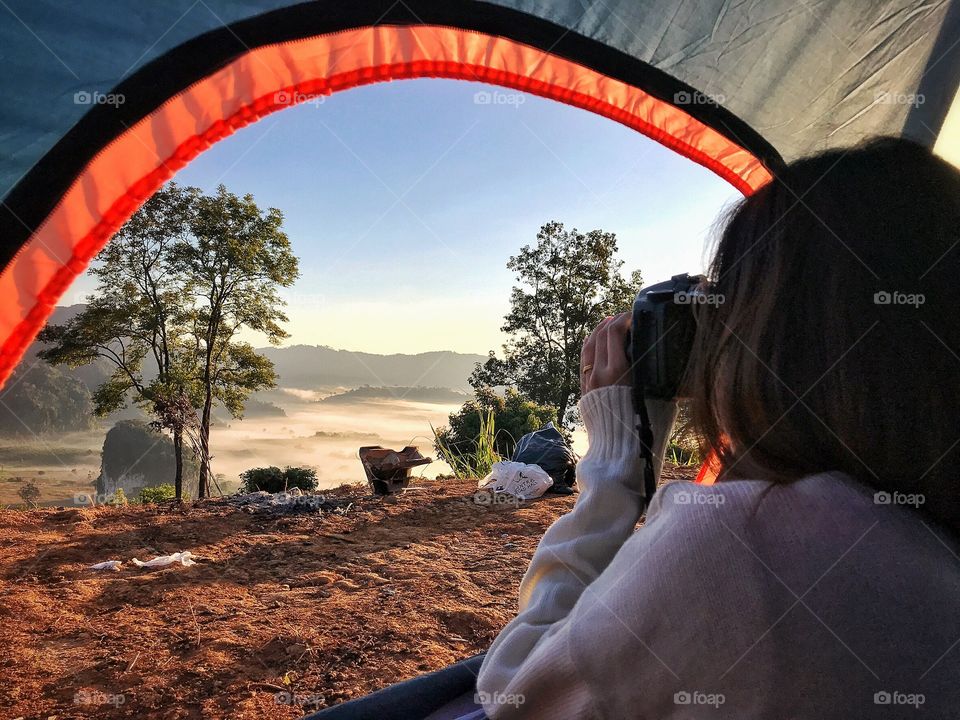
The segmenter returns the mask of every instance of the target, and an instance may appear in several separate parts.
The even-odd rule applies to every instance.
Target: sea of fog
[[[223,476],[222,491],[231,492],[237,489],[241,472],[250,468],[264,466],[310,466],[316,469],[321,488],[366,481],[357,452],[362,445],[376,445],[398,449],[408,445],[418,446],[424,455],[435,457],[431,428],[446,425],[449,413],[458,410],[459,403],[432,403],[411,401],[398,394],[391,398],[350,402],[321,402],[331,391],[280,389],[260,397],[282,408],[285,416],[260,416],[239,420],[221,420],[211,430],[212,465],[214,473]],[[43,492],[42,504],[67,504],[75,491],[85,491],[99,472],[100,452],[108,425],[97,430],[69,434],[55,438],[35,438],[4,449],[0,469],[7,482],[0,482],[0,503],[18,503],[15,492],[19,479],[32,479]],[[414,470],[414,475],[430,478],[451,472],[447,464],[435,459],[434,463]],[[586,450],[586,434],[579,429],[574,435],[574,449],[581,454]]]

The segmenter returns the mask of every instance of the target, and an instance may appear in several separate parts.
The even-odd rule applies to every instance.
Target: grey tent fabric
[[[946,0],[827,0],[769,0],[751,2],[671,0],[496,0],[492,3],[555,23],[561,30],[595,39],[676,77],[731,111],[762,135],[787,160],[817,149],[847,144],[870,134],[903,134],[932,146],[960,80],[960,4]],[[279,0],[173,0],[145,3],[132,0],[7,0],[0,9],[0,98],[0,197],[6,197],[15,184],[91,107],[82,101],[95,93],[108,94],[118,83],[175,47],[201,34],[293,4]],[[465,18],[489,4],[470,0],[447,0],[447,6],[462,5]],[[311,3],[319,15],[344,4],[335,0]]]
[[[766,0],[749,2],[678,0],[540,2],[500,2],[543,17],[623,51],[682,80],[742,118],[769,141],[787,162],[814,151],[851,144],[875,134],[904,135],[932,147],[960,81],[960,2],[910,0]]]

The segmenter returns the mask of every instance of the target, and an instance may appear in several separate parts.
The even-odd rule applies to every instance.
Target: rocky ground
[[[484,650],[516,610],[516,588],[541,535],[554,520],[572,507],[575,497],[549,495],[529,503],[477,501],[475,481],[417,481],[405,494],[384,499],[367,495],[365,488],[347,486],[327,493],[323,505],[301,503],[290,514],[211,501],[198,504],[0,511],[0,718],[148,717],[165,718],[292,718],[441,667]],[[137,569],[131,561],[187,550],[196,555],[197,565]],[[119,571],[93,571],[88,565],[107,560],[124,561]],[[688,478],[693,472],[677,468],[667,474]]]

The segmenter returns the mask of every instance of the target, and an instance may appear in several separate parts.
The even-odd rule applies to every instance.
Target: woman
[[[709,275],[716,304],[700,306],[696,341],[685,387],[699,434],[718,460],[719,482],[709,486],[678,482],[660,487],[639,530],[641,473],[624,343],[629,321],[625,314],[602,322],[583,346],[581,411],[591,446],[578,467],[580,494],[575,509],[547,530],[520,588],[520,612],[493,643],[478,675],[477,694],[489,718],[832,718],[949,717],[960,715],[960,480],[956,475],[960,446],[960,233],[960,173],[919,146],[900,140],[877,140],[855,149],[833,151],[794,163],[773,182],[737,206],[724,228]],[[672,408],[654,407],[661,452],[673,417]]]

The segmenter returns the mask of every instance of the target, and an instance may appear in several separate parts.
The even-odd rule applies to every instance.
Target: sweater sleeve
[[[614,386],[594,390],[581,399],[580,408],[588,434],[589,448],[577,467],[577,482],[580,493],[573,511],[557,520],[544,535],[520,586],[518,616],[503,629],[488,651],[477,681],[478,696],[488,716],[494,720],[513,718],[596,717],[597,704],[590,688],[582,679],[569,652],[570,614],[581,599],[603,602],[594,585],[626,540],[631,536],[642,513],[642,471],[634,410],[629,387]],[[677,410],[675,403],[647,403],[657,443],[655,455],[660,459]]]

